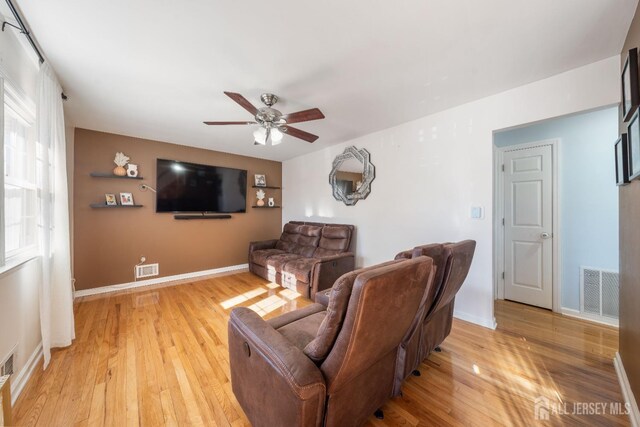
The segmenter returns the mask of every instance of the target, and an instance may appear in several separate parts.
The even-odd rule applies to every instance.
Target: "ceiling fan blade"
[[[290,126],[286,126],[281,128],[286,134],[306,141],[312,143],[316,141],[319,137],[310,133],[301,130]]]
[[[254,106],[244,97],[241,94],[237,93],[227,92],[225,91],[224,93],[233,100],[253,115],[255,116],[259,110]]]
[[[306,110],[297,112],[285,115],[283,117],[287,123],[296,123],[309,121],[323,119],[325,118],[324,114],[317,108],[313,108]]]
[[[205,121],[204,124],[209,125],[248,125],[257,124],[256,122],[252,121]]]

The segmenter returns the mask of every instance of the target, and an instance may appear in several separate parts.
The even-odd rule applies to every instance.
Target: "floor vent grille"
[[[602,318],[613,319],[618,319],[619,313],[619,276],[618,272],[610,271],[587,267],[581,267],[581,293],[580,297],[581,307],[581,312],[588,315]]]
[[[135,271],[136,275],[136,279],[150,277],[159,275],[159,264],[156,263],[154,264],[137,265]]]

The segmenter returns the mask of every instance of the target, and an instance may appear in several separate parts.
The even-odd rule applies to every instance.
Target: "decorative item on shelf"
[[[127,165],[126,173],[128,177],[137,177],[138,175],[138,165],[130,163]]]
[[[106,193],[105,195],[106,203],[107,205],[112,206],[117,205],[117,200],[115,194]]]
[[[615,162],[616,178],[616,182],[618,186],[625,185],[629,183],[628,163],[628,152],[627,135],[623,133],[620,137],[615,144]]]
[[[116,164],[116,168],[114,168],[113,173],[117,176],[127,176],[127,172],[124,167],[129,161],[131,159],[125,155],[121,152],[117,152],[114,159],[114,163]]]
[[[260,187],[266,187],[266,176],[263,174],[255,174],[254,177],[255,182],[255,186]]]
[[[133,198],[132,193],[120,193],[120,201],[121,205],[126,206],[130,206],[134,205],[134,201]]]
[[[265,196],[265,192],[261,189],[256,192],[257,201],[256,205],[261,207],[264,206],[265,202],[264,201]]]
[[[622,93],[622,100],[621,104],[623,121],[626,122],[630,119],[640,103],[640,90],[639,83],[638,60],[638,48],[634,48],[629,50],[623,69],[621,77]]]
[[[274,207],[275,205],[275,201],[273,197],[269,198],[268,199],[268,206],[270,207]]]

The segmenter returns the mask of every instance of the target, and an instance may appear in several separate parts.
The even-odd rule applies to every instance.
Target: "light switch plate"
[[[484,216],[484,209],[480,206],[472,206],[471,209],[470,213],[470,217],[473,219],[482,219]]]

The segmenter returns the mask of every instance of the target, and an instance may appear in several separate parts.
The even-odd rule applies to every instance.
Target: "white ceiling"
[[[79,1],[75,0],[18,0],[19,7],[57,73],[69,98],[66,104],[71,120],[80,127],[277,160],[284,160],[452,107],[618,54],[619,54],[638,0],[547,0],[525,1],[499,0],[468,0],[446,1],[424,0],[385,1],[377,0],[280,1],[144,0]],[[276,107],[286,113],[313,107],[321,108],[327,119],[295,125],[321,137],[314,145],[285,135],[283,143],[275,147],[253,146],[251,127],[208,127],[202,120],[250,120],[252,116],[224,95],[223,91],[239,92],[259,107],[259,95],[269,90],[283,99]]]

